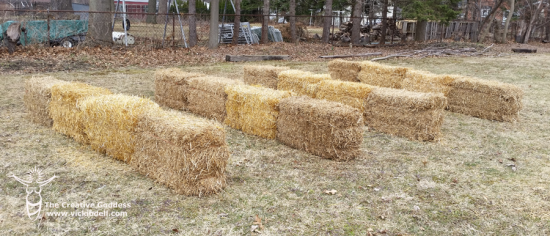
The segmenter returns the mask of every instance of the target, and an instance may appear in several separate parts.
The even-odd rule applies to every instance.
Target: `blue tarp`
[[[58,40],[70,36],[85,34],[88,30],[88,21],[78,20],[50,20],[50,40]],[[47,21],[28,21],[22,23],[21,27],[23,27],[26,29],[26,33],[22,33],[20,40],[21,45],[25,45],[39,43],[43,43],[47,41],[48,32],[47,28]],[[0,32],[3,34],[12,23],[15,23],[15,21],[9,21],[0,25]],[[0,35],[0,40],[2,37]]]

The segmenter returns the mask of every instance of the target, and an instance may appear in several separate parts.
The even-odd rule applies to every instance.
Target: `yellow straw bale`
[[[342,103],[358,109],[363,113],[364,113],[368,96],[374,87],[369,85],[360,83],[352,82],[347,82],[336,80],[323,80],[318,85],[316,94],[315,98],[321,99],[325,99],[331,101]]]
[[[251,85],[260,85],[264,87],[273,89],[277,89],[278,77],[279,73],[285,70],[289,70],[289,67],[277,67],[269,65],[262,66],[256,65],[249,65],[244,67],[244,83]]]
[[[440,129],[444,119],[444,109],[447,104],[447,100],[442,93],[423,93],[392,89],[388,88],[375,88],[369,95],[365,112],[365,122],[368,127],[381,132],[420,141],[437,140],[441,135]]]
[[[329,61],[328,65],[328,69],[332,79],[345,81],[356,82],[361,82],[358,78],[359,73],[361,70],[361,62],[352,61],[348,61],[340,59]]]
[[[491,120],[513,122],[519,120],[519,113],[523,106],[522,102],[523,94],[523,90],[516,86],[500,82],[467,77],[460,77],[451,83],[451,88],[448,95],[449,103],[449,110],[455,112]]]
[[[406,77],[402,83],[403,89],[411,91],[430,93],[442,93],[446,96],[448,95],[451,88],[451,83],[460,76],[452,75],[439,75],[433,74],[429,72],[414,70],[408,70],[405,76]]]
[[[51,99],[51,89],[54,85],[59,84],[66,84],[70,82],[58,80],[50,76],[46,77],[33,77],[30,79],[25,81],[25,86],[24,103],[28,113],[28,117],[32,122],[40,124],[46,126],[51,127],[53,123],[52,119],[49,112],[49,108]]]
[[[227,115],[225,121],[226,124],[236,129],[242,130],[243,132],[259,136],[264,138],[275,139],[277,128],[276,124],[278,115],[278,104],[281,99],[292,96],[289,91],[279,91],[267,88],[257,87],[245,85],[233,85],[226,87],[225,91],[227,95],[226,107]]]
[[[80,100],[95,96],[110,94],[113,94],[108,89],[97,87],[82,83],[76,82],[71,83],[64,83],[56,84],[51,87],[51,94],[52,98],[50,104],[50,114],[53,120],[53,129],[68,136],[73,138],[77,141],[84,144],[88,144],[88,137],[84,130],[84,126],[82,118],[82,113],[77,104]]]
[[[78,106],[82,112],[82,118],[86,133],[90,141],[91,147],[98,152],[104,153],[117,159],[128,163],[131,159],[135,146],[135,129],[137,125],[139,117],[146,112],[158,112],[161,110],[158,105],[150,100],[134,96],[130,96],[119,94],[114,95],[106,95],[89,97],[78,102]]]
[[[226,167],[230,152],[225,139],[226,135],[225,130],[221,124],[217,122],[182,114],[175,111],[163,111],[151,110],[141,114],[136,129],[135,151],[129,163],[140,172],[175,190],[179,194],[200,196],[218,192],[226,186]]]
[[[398,89],[402,88],[402,83],[405,78],[405,75],[408,69],[409,68],[402,67],[390,66],[374,62],[366,61],[361,63],[361,71],[359,72],[358,79],[363,83],[376,86],[383,87],[393,88]]]
[[[192,112],[199,115],[222,122],[224,121],[226,114],[225,101],[226,103],[227,96],[225,92],[225,88],[230,85],[245,84],[241,81],[220,77],[197,77],[189,79],[188,109]]]
[[[325,158],[344,161],[354,159],[360,155],[360,146],[363,140],[363,121],[362,114],[359,110],[346,105],[334,102],[303,97],[291,97],[283,99],[279,104],[280,112],[277,124],[277,139],[288,146],[302,150]]]
[[[290,91],[299,95],[305,95],[314,98],[319,81],[327,80],[331,79],[329,74],[314,74],[310,72],[303,71],[297,70],[287,70],[279,73],[279,79],[277,89],[280,90]]]
[[[184,110],[187,105],[188,83],[188,79],[196,77],[205,76],[204,74],[198,73],[191,73],[185,72],[180,69],[176,68],[170,68],[166,69],[160,69],[155,72],[155,101],[159,104],[173,109]]]

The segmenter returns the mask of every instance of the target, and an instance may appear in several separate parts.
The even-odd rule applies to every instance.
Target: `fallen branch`
[[[412,55],[393,54],[395,55],[389,55],[384,57],[374,58],[370,60],[372,61],[385,60],[390,58],[397,57],[409,57]]]
[[[382,53],[381,52],[378,52],[374,53],[359,54],[351,55],[340,55],[324,56],[320,56],[320,58],[341,58],[358,57],[366,57],[371,56],[382,55]]]

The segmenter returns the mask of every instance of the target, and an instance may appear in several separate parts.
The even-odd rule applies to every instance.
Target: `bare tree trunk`
[[[352,27],[351,40],[352,44],[356,44],[356,45],[360,43],[360,36],[361,20],[360,15],[361,17],[361,8],[362,0],[355,0],[354,3],[354,8],[352,16],[353,17],[352,21],[353,23]]]
[[[146,23],[152,24],[156,24],[156,16],[154,15],[156,12],[156,0],[148,0],[148,5],[147,12],[148,14],[146,19]]]
[[[417,41],[421,42],[426,40],[426,30],[428,22],[425,20],[423,21],[419,21],[416,23],[415,30],[415,41]]]
[[[219,0],[211,0],[210,3],[210,22],[209,41],[208,46],[210,49],[214,49],[218,48],[218,44],[219,36],[218,38],[219,10]]]
[[[157,22],[160,22],[165,23],[166,19],[166,15],[168,11],[167,2],[167,0],[157,0],[159,1],[158,6],[158,15]]]
[[[478,38],[478,41],[483,41],[489,32],[489,29],[495,17],[495,13],[500,9],[500,7],[504,1],[505,0],[498,0],[495,4],[490,13],[485,17],[480,25],[479,30],[480,34]],[[489,23],[487,27],[486,26],[489,21]]]
[[[290,0],[290,4],[289,8],[290,12],[290,25],[291,41],[294,43],[298,42],[297,38],[296,29],[296,16],[295,18],[296,10],[296,0]]]
[[[515,9],[515,0],[510,0],[510,8],[505,24],[503,31],[502,39],[503,41],[498,43],[506,43],[507,41],[507,36],[509,25],[513,16],[513,13]]]
[[[323,25],[322,40],[324,43],[328,43],[329,41],[330,31],[330,27],[332,23],[332,5],[333,1],[331,0],[326,0],[325,3],[325,13],[323,19]]]
[[[548,22],[545,27],[546,27],[545,32],[546,30],[545,35],[545,39],[546,41],[550,41],[550,22]]]
[[[469,10],[470,0],[466,0],[465,14],[464,19],[465,20],[467,21],[469,16]]]
[[[378,44],[382,45],[385,44],[386,34],[388,22],[387,21],[388,2],[388,0],[384,0],[382,10],[382,19],[381,34],[380,43]]]
[[[261,35],[261,42],[262,44],[266,44],[269,42],[268,37],[268,31],[269,13],[269,0],[265,0],[263,1],[264,3],[262,12],[263,16],[262,26]]]
[[[189,27],[189,47],[193,47],[197,45],[198,41],[198,38],[196,28],[196,0],[188,0],[189,2],[188,9],[189,17],[188,15]]]
[[[102,44],[112,45],[112,19],[110,13],[90,13],[89,28],[86,42],[90,44]],[[94,1],[90,1],[90,11],[107,12],[114,11],[111,8],[113,0],[96,0]]]
[[[241,0],[235,0],[234,5],[235,5],[235,9],[234,28],[234,32],[232,40],[232,44],[234,45],[238,45],[238,40],[240,32],[240,15],[241,9],[240,4],[241,6]]]
[[[524,37],[523,43],[528,43],[531,33],[534,22],[538,19],[539,14],[540,15],[542,8],[542,2],[540,2],[534,14],[531,15],[531,18],[527,27],[527,30],[525,34],[525,39]]]

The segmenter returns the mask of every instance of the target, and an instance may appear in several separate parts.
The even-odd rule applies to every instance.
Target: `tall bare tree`
[[[194,0],[188,0],[189,2],[189,6],[188,10],[189,16],[188,15],[189,27],[189,47],[192,47],[196,45],[198,41],[198,38],[196,28],[196,1]]]
[[[264,3],[262,12],[263,16],[262,26],[261,35],[261,43],[263,44],[267,44],[268,42],[268,31],[269,13],[269,0],[264,0],[263,3]]]
[[[384,0],[383,2],[382,13],[382,23],[381,30],[380,45],[382,45],[386,43],[386,35],[388,23],[387,18],[388,4],[388,0]]]
[[[498,43],[505,43],[507,42],[507,38],[508,28],[511,20],[513,16],[513,13],[515,9],[515,0],[510,0],[510,9],[508,14],[507,17],[503,31],[503,34],[501,39],[502,41]]]
[[[240,7],[241,3],[239,2],[242,0],[235,0],[234,5],[235,5],[235,9],[234,28],[234,32],[232,40],[232,44],[234,45],[238,45],[238,40],[240,32],[240,13],[241,9]]]
[[[531,34],[532,28],[534,24],[537,20],[543,8],[543,4],[544,5],[542,1],[540,1],[538,5],[538,6],[534,12],[532,10],[531,13],[531,17],[529,22],[528,23],[527,29],[524,36],[523,43],[528,43]]]
[[[210,22],[209,39],[208,46],[211,50],[212,49],[218,48],[219,40],[218,34],[219,14],[219,5],[220,1],[218,0],[211,0],[210,3]]]
[[[156,0],[148,0],[148,5],[147,12],[148,14],[146,19],[146,23],[152,24],[156,24],[156,15],[155,17],[156,9]]]
[[[97,44],[112,44],[112,21],[110,13],[91,13],[89,17],[89,28],[87,37],[92,40],[87,40],[87,42]],[[109,12],[113,11],[112,6],[113,0],[95,0],[90,2],[90,11],[103,12]]]
[[[355,0],[354,3],[354,7],[352,15],[352,20],[353,24],[352,27],[351,40],[352,44],[359,44],[360,42],[360,36],[361,20],[362,4],[362,0]]]
[[[329,41],[330,33],[330,27],[332,23],[332,13],[333,15],[332,9],[332,5],[333,1],[331,0],[326,0],[325,3],[325,13],[323,19],[323,24],[322,41],[326,43],[330,42]]]
[[[166,19],[166,14],[168,13],[167,0],[157,0],[159,1],[158,6],[158,17],[157,22],[160,22],[165,23]]]
[[[296,0],[290,0],[290,4],[289,8],[290,12],[290,27],[291,39],[292,43],[296,43],[298,40],[297,41],[296,26],[296,16],[295,18],[296,12]]]
[[[479,27],[480,37],[479,35],[478,41],[483,41],[485,38],[489,33],[489,29],[495,17],[497,11],[500,10],[500,7],[504,1],[505,0],[496,0],[494,6],[487,16],[484,18]]]

